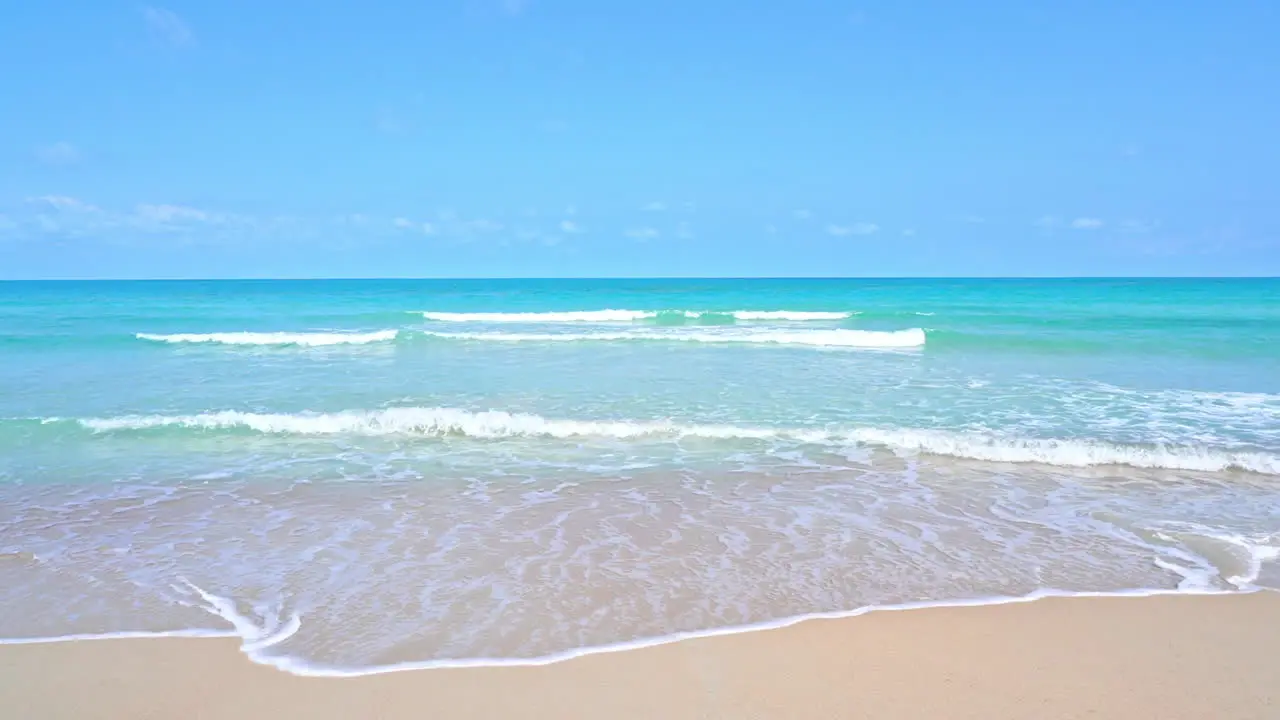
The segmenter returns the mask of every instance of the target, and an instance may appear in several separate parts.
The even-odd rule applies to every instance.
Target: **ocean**
[[[539,663],[573,655],[880,608],[1007,601],[1049,594],[1207,593],[1280,587],[1280,280],[724,280],[197,281],[0,283],[0,619],[3,643],[130,635],[236,635],[254,660],[306,675],[360,674],[408,667]]]

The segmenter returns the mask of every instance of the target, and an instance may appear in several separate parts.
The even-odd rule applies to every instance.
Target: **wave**
[[[266,434],[299,435],[379,435],[462,436],[483,439],[522,437],[568,439],[593,437],[619,439],[660,438],[694,438],[785,441],[838,446],[873,445],[901,453],[919,453],[983,461],[1074,467],[1123,465],[1142,468],[1205,471],[1239,470],[1280,476],[1280,456],[1259,452],[1230,451],[1191,445],[1151,444],[1125,444],[1102,441],[1006,437],[998,435],[912,428],[775,428],[723,425],[680,424],[668,421],[651,422],[548,419],[534,414],[424,407],[402,407],[377,410],[328,413],[275,414],[227,411],[185,415],[137,415],[76,420],[79,425],[97,433],[140,431],[167,428],[210,430],[245,430]]]
[[[293,333],[287,332],[231,332],[200,334],[187,333],[177,334],[161,334],[137,333],[135,337],[142,340],[167,343],[199,343],[267,346],[271,345],[322,346],[377,343],[395,340],[399,333],[398,329],[362,333],[332,332]]]
[[[818,347],[904,348],[923,346],[926,341],[925,330],[918,328],[896,331],[877,331],[842,329],[793,331],[785,331],[754,329],[736,329],[730,332],[697,331],[693,332],[650,330],[636,330],[621,332],[570,333],[509,333],[495,332],[473,333],[456,333],[425,331],[426,335],[439,338],[478,341],[513,342],[642,341],[676,341],[706,343],[737,343],[791,345]]]
[[[917,347],[925,344],[925,332],[918,328],[896,331],[875,331],[846,329],[782,331],[759,328],[730,328],[693,330],[651,328],[613,332],[559,333],[454,332],[385,330],[370,332],[238,332],[162,334],[138,333],[134,336],[141,340],[172,344],[184,343],[265,346],[305,346],[359,345],[392,341],[403,335],[459,340],[514,342],[639,341],[668,341],[794,345],[819,347],[904,348]]]
[[[424,319],[441,322],[517,323],[617,323],[659,319],[666,317],[697,319],[717,317],[726,317],[744,321],[781,321],[792,322],[845,320],[856,313],[850,312],[813,311],[755,311],[751,310],[717,311],[672,310],[652,311],[617,309],[605,309],[588,311],[538,312],[445,312],[425,311],[421,313]]]

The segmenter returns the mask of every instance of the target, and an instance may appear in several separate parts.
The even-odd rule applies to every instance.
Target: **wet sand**
[[[698,639],[649,648],[588,656],[540,667],[420,670],[354,678],[304,678],[250,663],[238,650],[238,640],[180,639],[111,640],[0,646],[0,715],[6,718],[214,719],[487,718],[1097,718],[1206,719],[1280,718],[1280,593],[1246,595],[1051,599],[1031,603],[882,612],[838,620],[816,620],[781,629]]]

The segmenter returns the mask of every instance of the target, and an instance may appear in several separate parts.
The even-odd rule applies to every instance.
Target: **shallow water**
[[[804,281],[403,281],[0,284],[0,602],[0,635],[11,639],[139,631],[232,630],[254,642],[253,655],[300,671],[484,658],[528,659],[652,638],[874,606],[1020,596],[1040,591],[1095,592],[1239,590],[1280,583],[1280,281]]]

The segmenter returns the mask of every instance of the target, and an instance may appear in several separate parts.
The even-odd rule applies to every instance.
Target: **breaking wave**
[[[743,321],[775,321],[792,322],[845,320],[856,313],[850,312],[810,311],[755,311],[751,310],[717,311],[672,310],[654,311],[616,309],[552,312],[444,312],[426,311],[421,313],[425,319],[440,322],[513,323],[620,323],[667,318],[679,318],[695,320],[707,318],[725,317]]]
[[[1239,470],[1280,476],[1280,456],[1259,452],[1238,452],[1191,445],[1124,444],[1093,440],[1023,438],[929,429],[837,428],[772,428],[726,425],[681,424],[667,421],[651,422],[546,419],[540,415],[499,411],[476,412],[454,408],[402,407],[377,410],[328,413],[273,414],[227,411],[185,415],[137,415],[76,420],[79,425],[97,433],[143,431],[164,428],[184,428],[210,431],[237,430],[283,435],[416,435],[432,437],[461,436],[484,439],[521,437],[538,438],[695,438],[786,441],[837,446],[866,445],[883,447],[896,452],[919,453],[994,462],[1038,464],[1071,467],[1122,465],[1137,467],[1201,471]]]
[[[196,343],[267,346],[274,345],[313,346],[322,346],[377,343],[395,340],[399,334],[399,330],[383,330],[374,332],[359,333],[341,332],[320,332],[302,333],[280,332],[232,332],[197,334],[192,333],[164,334],[136,333],[136,338],[149,341],[168,343]]]
[[[425,331],[427,335],[438,338],[480,341],[513,342],[643,341],[676,341],[706,343],[737,343],[791,345],[818,347],[907,348],[923,346],[926,341],[924,329],[916,328],[894,331],[878,331],[843,329],[790,331],[736,328],[729,331],[632,330],[617,332],[570,333],[439,332]]]

